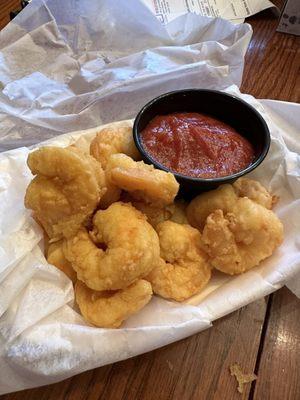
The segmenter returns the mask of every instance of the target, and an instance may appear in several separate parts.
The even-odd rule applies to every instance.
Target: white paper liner
[[[300,173],[299,156],[287,148],[284,141],[285,134],[271,119],[260,103],[250,96],[241,95],[236,87],[230,87],[227,91],[243,98],[255,107],[267,121],[272,135],[271,149],[265,161],[250,175],[264,184],[281,199],[274,209],[284,223],[285,239],[280,248],[259,266],[242,275],[231,277],[221,273],[215,273],[211,281],[202,293],[181,304],[156,297],[138,314],[130,318],[117,330],[94,328],[85,322],[73,306],[73,291],[71,283],[66,276],[54,267],[48,265],[39,247],[41,243],[41,231],[23,205],[24,190],[30,178],[26,164],[29,149],[23,148],[1,153],[0,168],[4,191],[0,195],[6,197],[6,203],[0,201],[2,215],[8,215],[17,210],[12,229],[17,240],[10,239],[11,233],[5,234],[1,224],[2,237],[0,251],[2,262],[0,297],[3,315],[0,319],[0,355],[2,370],[0,381],[3,392],[51,383],[89,369],[137,355],[162,346],[208,328],[214,320],[266,295],[281,287],[300,271],[300,242],[299,238],[300,218]],[[65,146],[72,143],[87,148],[97,129],[66,134],[44,143]],[[296,132],[291,129],[285,133],[291,143]],[[15,178],[17,173],[25,179],[23,185]],[[7,220],[2,217],[1,223],[7,224]]]

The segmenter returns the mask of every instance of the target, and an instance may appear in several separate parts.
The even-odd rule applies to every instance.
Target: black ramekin
[[[220,120],[228,124],[234,128],[252,144],[255,152],[255,157],[252,163],[246,168],[234,174],[228,176],[217,178],[196,178],[187,176],[171,171],[174,175],[180,184],[180,192],[184,195],[194,195],[200,192],[213,189],[224,183],[232,183],[237,179],[253,170],[263,161],[267,154],[270,146],[270,134],[266,123],[262,117],[254,108],[244,101],[234,96],[219,91],[199,89],[186,89],[171,92],[158,96],[149,102],[140,110],[135,119],[133,129],[133,135],[135,143],[142,156],[143,160],[149,164],[153,164],[155,167],[169,172],[170,170],[151,157],[143,147],[140,137],[140,133],[153,118],[158,115],[164,115],[176,112],[198,112],[207,114]]]

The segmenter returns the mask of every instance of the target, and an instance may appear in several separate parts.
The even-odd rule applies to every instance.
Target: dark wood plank
[[[109,366],[86,372],[60,383],[44,387],[20,392],[3,396],[2,400],[65,400],[69,399],[84,400],[94,400],[98,399],[109,400],[158,400],[187,400],[218,399],[243,400],[247,399],[250,388],[249,384],[242,396],[237,391],[237,384],[234,378],[229,374],[229,366],[238,362],[246,373],[254,370],[263,322],[266,310],[266,301],[262,299],[234,313],[215,322],[214,327],[191,337],[152,352]]]
[[[272,17],[271,11],[268,10],[246,20],[252,25],[253,31],[253,36],[245,58],[245,66],[241,91],[249,93],[258,98],[268,98],[295,102],[299,102],[300,98],[300,37],[277,32],[276,31],[279,22],[277,18]],[[274,1],[281,9],[284,2],[281,0]]]
[[[258,379],[255,384],[254,397],[255,400],[268,399],[277,400],[292,400],[300,399],[300,302],[298,298],[290,292],[286,287],[273,294],[270,316],[258,370]]]
[[[22,1],[18,0],[0,0],[0,30],[4,28],[10,21],[10,12],[15,11],[19,9],[21,9],[20,2]]]

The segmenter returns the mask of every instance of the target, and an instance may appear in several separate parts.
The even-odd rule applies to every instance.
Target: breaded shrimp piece
[[[163,207],[156,206],[155,204],[148,204],[142,201],[133,200],[130,196],[126,196],[125,199],[131,202],[132,205],[146,216],[149,223],[155,228],[159,223],[164,221],[169,220],[182,224],[188,224],[187,218],[185,212],[187,204],[183,201],[179,200],[173,203]]]
[[[229,212],[237,201],[238,197],[233,188],[231,184],[225,184],[220,186],[216,189],[208,192],[203,193],[194,198],[190,203],[187,208],[186,212],[189,223],[194,227],[202,231],[205,224],[207,216],[217,209],[221,210],[225,213]]]
[[[281,222],[273,212],[245,197],[238,199],[231,213],[224,214],[222,210],[216,210],[208,217],[203,231],[202,240],[206,251],[209,256],[212,266],[221,271],[231,275],[242,273],[252,268],[271,255],[274,251],[283,241],[283,227]]]
[[[186,210],[188,203],[180,199],[176,201],[172,204],[168,206],[166,206],[166,209],[170,211],[172,215],[169,219],[171,221],[175,222],[179,224],[189,224],[187,218],[186,214]]]
[[[64,242],[64,253],[67,259],[71,262],[73,267],[77,273],[77,278],[82,281],[90,288],[96,290],[114,290],[123,289],[135,281],[142,278],[148,274],[157,263],[159,259],[159,240],[157,234],[151,225],[147,221],[144,215],[129,204],[118,202],[111,205],[108,209],[98,211],[93,218],[93,230],[89,234],[86,229],[81,229],[74,237],[69,239]]]
[[[211,275],[211,270],[207,256],[201,248],[201,235],[199,231],[188,225],[183,225],[170,221],[166,221],[159,224],[156,229],[160,240],[161,260],[157,267],[153,269],[146,279],[150,281],[154,292],[165,298],[173,299],[177,301],[182,301],[200,292],[210,279]]]
[[[121,190],[117,187],[109,182],[105,179],[105,186],[106,190],[100,200],[98,205],[100,209],[106,209],[112,204],[119,201],[121,193]]]
[[[137,200],[141,200],[147,203],[153,203],[162,206],[172,203],[179,190],[179,185],[173,174],[156,169],[151,165],[146,164],[142,161],[136,162],[129,157],[123,154],[115,154],[110,157],[107,165],[106,172],[107,178],[111,183],[124,190],[129,192],[131,196]]]
[[[120,127],[103,128],[96,136],[92,141],[90,147],[90,153],[94,158],[100,162],[103,168],[106,168],[109,157],[113,154],[119,153],[123,153],[135,160],[140,160],[141,156],[134,143],[132,131],[132,127],[128,126],[124,126]]]
[[[117,202],[120,198],[121,193],[121,189],[118,188],[107,180],[105,173],[100,164],[93,156],[87,155],[80,149],[72,145],[67,148],[78,154],[80,154],[88,158],[93,165],[94,169],[98,171],[99,175],[98,179],[100,185],[102,189],[103,187],[103,192],[98,205],[99,209],[105,209],[109,207],[112,203]]]
[[[239,197],[247,197],[257,203],[263,206],[268,209],[272,209],[274,204],[277,200],[277,196],[272,196],[262,184],[257,181],[251,179],[245,178],[240,178],[233,183],[234,190]]]
[[[141,201],[137,201],[133,200],[131,203],[134,207],[140,211],[147,217],[147,221],[155,228],[157,224],[164,221],[169,219],[172,215],[171,212],[166,209],[166,207],[158,207],[154,205],[145,203],[146,202]]]
[[[47,255],[47,259],[48,263],[53,265],[59,269],[63,272],[71,279],[73,283],[75,283],[77,279],[76,273],[72,267],[71,263],[65,258],[63,251],[63,240],[58,241],[53,243],[50,243],[48,248]]]
[[[28,157],[27,163],[32,173],[37,176],[32,181],[27,188],[25,198],[25,207],[33,210],[36,218],[38,219],[51,239],[59,239],[63,236],[69,237],[73,235],[77,232],[81,225],[93,212],[106,189],[102,187],[103,179],[103,172],[99,163],[95,163],[91,157],[66,148],[54,147],[45,147],[34,151]]]
[[[96,326],[104,328],[118,328],[122,323],[125,320],[140,310],[151,300],[152,294],[151,284],[144,280],[139,280],[124,289],[116,291],[95,291],[87,287],[84,283],[77,281],[75,288],[75,295],[77,303],[85,320]]]

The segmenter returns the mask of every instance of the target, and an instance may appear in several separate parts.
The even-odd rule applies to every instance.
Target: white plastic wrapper
[[[184,305],[155,297],[141,312],[131,318],[118,330],[100,329],[87,325],[77,311],[71,283],[64,274],[46,262],[42,250],[43,246],[42,233],[23,204],[25,190],[32,177],[26,165],[29,150],[27,146],[49,139],[48,144],[65,146],[73,142],[85,148],[96,131],[92,128],[111,121],[132,118],[145,102],[162,92],[189,87],[224,89],[233,84],[240,85],[243,67],[243,57],[251,36],[251,29],[247,24],[235,26],[221,19],[213,20],[194,15],[183,16],[165,27],[139,1],[77,1],[65,0],[63,9],[59,0],[36,0],[0,34],[0,78],[2,90],[0,94],[0,145],[2,150],[20,147],[0,154],[0,394],[55,382],[86,370],[140,354],[183,338],[210,327],[213,321],[279,288],[292,279],[293,288],[300,296],[300,279],[292,278],[300,273],[300,199],[299,134],[299,105],[274,102],[259,102],[249,96],[241,96],[261,112],[269,125],[272,135],[272,145],[267,160],[252,174],[281,198],[275,210],[284,223],[285,235],[284,243],[272,256],[258,267],[240,276],[230,277],[217,272],[206,289]],[[241,97],[236,85],[226,90]],[[71,131],[78,132],[59,136],[59,134]]]
[[[215,88],[223,89],[232,84],[241,85],[244,57],[252,32],[248,24],[233,25],[228,21],[188,14],[179,18],[166,26],[162,25],[146,6],[138,0],[122,1],[100,0],[64,0],[63,8],[60,0],[33,0],[0,34],[0,103],[0,151],[35,143],[70,131],[98,126],[105,123],[134,117],[138,111],[147,101],[160,94],[171,90],[192,87]]]

